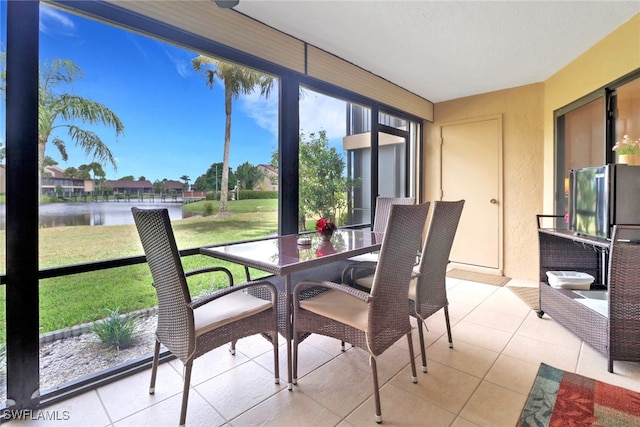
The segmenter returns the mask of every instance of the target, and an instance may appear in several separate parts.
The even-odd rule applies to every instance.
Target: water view
[[[121,202],[89,202],[67,203],[48,203],[40,205],[40,227],[51,227],[92,225],[90,226],[132,224],[133,220],[130,207],[150,208],[167,208],[172,221],[198,215],[188,212],[183,212],[181,203],[134,202]],[[0,205],[0,230],[6,230],[6,205]]]

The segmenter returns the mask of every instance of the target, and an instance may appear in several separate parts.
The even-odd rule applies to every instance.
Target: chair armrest
[[[305,288],[310,287],[320,287],[335,290],[346,294],[368,303],[372,298],[370,294],[343,284],[339,284],[328,281],[302,281],[295,285],[293,292],[293,304],[298,307],[300,294]]]
[[[200,274],[212,272],[222,272],[226,274],[229,280],[229,286],[233,286],[234,284],[232,273],[226,268],[217,266],[219,267],[208,267],[192,270],[184,273],[186,277],[188,277]]]
[[[194,309],[231,293],[241,291],[248,288],[265,286],[269,288],[272,294],[272,302],[276,307],[277,301],[277,289],[271,282],[264,280],[261,281],[247,282],[227,288],[222,289],[193,301],[189,305],[190,308]]]

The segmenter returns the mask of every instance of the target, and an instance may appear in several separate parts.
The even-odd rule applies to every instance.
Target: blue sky
[[[106,164],[107,179],[116,179],[125,175],[143,176],[152,181],[165,178],[178,180],[180,176],[187,175],[193,180],[205,173],[212,163],[222,162],[224,135],[224,88],[220,82],[212,89],[206,86],[204,78],[192,69],[190,60],[198,54],[163,42],[60,11],[41,4],[40,33],[40,62],[61,58],[70,59],[82,69],[85,77],[73,84],[74,93],[104,104],[118,115],[124,124],[126,133],[116,139],[114,129],[83,126],[97,132],[116,156],[118,171]],[[258,93],[238,98],[233,104],[230,165],[233,169],[247,161],[252,164],[268,163],[277,146],[277,89],[266,99]],[[301,101],[301,127],[306,133],[326,129],[332,145],[340,146],[345,124],[344,102],[308,92]],[[48,143],[46,154],[57,160],[61,168],[92,162],[61,132],[60,137],[66,141],[69,160],[64,163],[55,147]]]

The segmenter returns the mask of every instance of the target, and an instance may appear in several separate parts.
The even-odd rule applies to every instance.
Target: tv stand
[[[545,313],[596,349],[608,359],[608,371],[613,373],[613,360],[640,362],[640,244],[624,239],[625,234],[640,233],[640,225],[615,225],[611,240],[576,234],[570,231],[540,227],[541,218],[556,216],[537,215],[538,227],[540,267],[539,272],[540,309],[537,316],[542,318]],[[594,291],[606,291],[591,294],[583,291],[579,293],[569,289],[559,289],[549,286],[546,271],[578,271],[590,274],[596,278],[590,289]]]

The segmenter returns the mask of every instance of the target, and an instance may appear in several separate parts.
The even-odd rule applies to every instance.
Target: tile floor
[[[541,362],[635,390],[640,392],[640,364],[615,362],[615,374],[607,373],[605,358],[547,316],[541,319],[506,288],[448,278],[450,309],[453,326],[454,349],[448,348],[442,311],[428,319],[428,373],[421,373],[418,360],[418,384],[411,383],[407,341],[403,339],[382,355],[378,360],[384,426],[485,426],[489,427],[514,426],[525,401]],[[187,426],[374,426],[372,388],[367,355],[354,347],[342,353],[338,341],[320,336],[311,336],[301,344],[299,380],[292,393],[286,389],[286,353],[282,346],[280,362],[281,382],[277,386],[273,380],[272,354],[269,344],[259,336],[239,341],[235,357],[222,347],[195,361],[187,418]],[[155,396],[148,395],[149,370],[42,409],[43,415],[9,422],[7,426],[174,426],[178,423],[182,381],[180,363],[173,361],[160,366]],[[514,280],[511,284],[536,286]],[[413,339],[418,350],[417,332]],[[46,421],[46,416],[59,419]]]

